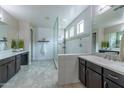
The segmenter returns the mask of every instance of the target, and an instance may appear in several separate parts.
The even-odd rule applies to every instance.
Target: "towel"
[[[40,51],[41,55],[46,55],[46,43],[44,42],[41,43],[41,47]]]

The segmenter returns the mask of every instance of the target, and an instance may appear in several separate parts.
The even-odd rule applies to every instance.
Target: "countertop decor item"
[[[0,42],[7,42],[7,38],[5,37],[4,36],[2,40],[0,40]]]
[[[11,48],[13,49],[17,49],[17,44],[15,39],[13,39],[11,43]]]
[[[18,40],[18,46],[19,50],[24,50],[24,40]]]
[[[5,37],[3,37],[1,41],[0,39],[0,50],[7,50],[8,48],[7,42],[7,38]]]
[[[107,41],[103,41],[101,42],[101,46],[103,49],[107,49],[109,46],[109,42]]]

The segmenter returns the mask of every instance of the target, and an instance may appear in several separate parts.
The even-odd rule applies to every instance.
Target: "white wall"
[[[20,39],[24,40],[25,46],[25,50],[29,51],[29,64],[31,64],[31,31],[30,33],[31,26],[29,22],[23,20],[19,20],[19,39]]]
[[[37,28],[37,31],[34,32],[35,35],[34,40],[34,52],[33,56],[34,56],[33,60],[44,60],[53,59],[53,29],[43,28]],[[47,43],[46,44],[46,52],[44,56],[42,53],[40,53],[41,47],[41,45],[43,43],[39,43],[36,41],[41,40],[44,38],[46,38],[44,39],[51,41]]]
[[[72,26],[76,27],[75,28],[75,32],[76,30],[77,23],[81,21],[82,20],[84,20],[84,30],[83,34],[81,34],[80,36],[76,36],[73,38],[69,38],[71,39],[66,40],[66,53],[91,53],[92,49],[91,51],[92,47],[91,49],[92,46],[91,29],[92,20],[91,22],[92,19],[91,18],[91,6],[90,6],[78,16],[66,29],[67,30]],[[80,43],[82,46],[83,47],[80,47]]]

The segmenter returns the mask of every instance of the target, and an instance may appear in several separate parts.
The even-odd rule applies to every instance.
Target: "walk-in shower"
[[[30,32],[32,33],[31,36],[31,43],[32,49],[31,47],[32,53],[32,62],[42,62],[46,61],[51,60],[54,62],[56,69],[58,66],[58,37],[59,27],[58,27],[59,25],[58,16],[54,22],[54,24],[53,28],[46,28],[42,27],[38,27],[34,30]]]

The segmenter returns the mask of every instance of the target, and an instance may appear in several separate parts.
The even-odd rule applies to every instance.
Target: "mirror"
[[[102,42],[108,42],[109,44],[109,46],[105,49],[115,50],[119,50],[120,46],[120,42],[122,34],[123,34],[124,28],[124,6],[122,5],[107,5],[105,6],[93,6],[93,20],[92,25],[93,23],[93,33],[96,33],[96,41],[95,45],[96,43],[95,48],[96,46],[95,52],[97,52],[101,49],[103,49],[102,44]]]
[[[7,38],[7,32],[8,28],[7,30],[7,25],[1,24],[0,27],[0,50],[4,50],[8,49],[8,46],[7,41],[8,43]]]
[[[17,34],[18,33],[15,33],[11,28],[10,30],[10,26],[7,24],[2,22],[1,24],[0,22],[0,51],[2,51],[6,50],[11,49],[11,46],[12,40],[17,40],[18,39]]]

